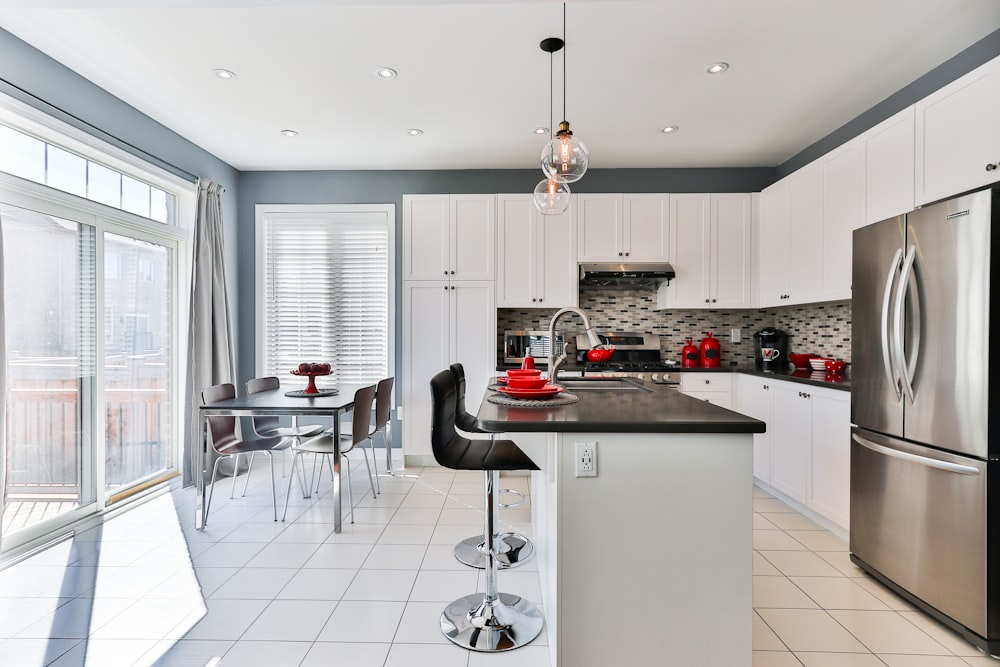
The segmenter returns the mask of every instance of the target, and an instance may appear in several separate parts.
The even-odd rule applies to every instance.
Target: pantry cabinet
[[[431,415],[430,380],[436,373],[459,361],[465,366],[468,396],[483,396],[496,366],[496,313],[493,281],[404,281],[402,343],[403,347],[402,404],[403,448],[408,461],[417,465],[432,465],[434,461],[430,441]]]
[[[495,280],[495,195],[403,195],[403,280]]]
[[[747,308],[752,306],[751,284],[752,200],[749,194],[678,194],[670,196],[670,259],[678,276],[670,284],[661,286],[658,298],[658,307],[693,308]]]
[[[922,205],[1000,181],[1000,124],[997,119],[1000,102],[1000,58],[995,58],[919,101],[915,104],[915,199],[917,205]]]
[[[577,260],[581,262],[665,262],[669,255],[669,194],[580,194],[574,196],[576,209],[578,242]]]
[[[579,281],[576,256],[576,229],[573,206],[560,215],[543,215],[537,210],[531,195],[506,194],[497,196],[497,245],[499,252],[497,271],[497,307],[539,307],[558,308],[577,305]]]

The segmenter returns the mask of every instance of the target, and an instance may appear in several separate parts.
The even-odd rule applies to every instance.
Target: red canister
[[[686,338],[686,344],[682,349],[682,368],[694,368],[699,366],[700,362],[700,354],[698,348],[693,345],[693,338]]]
[[[700,358],[701,366],[705,368],[716,368],[720,367],[721,347],[718,339],[714,338],[712,332],[707,332],[705,337],[700,344]]]

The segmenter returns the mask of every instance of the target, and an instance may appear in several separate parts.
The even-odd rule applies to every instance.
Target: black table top
[[[579,397],[579,401],[569,405],[549,408],[507,407],[488,402],[484,396],[477,416],[480,428],[492,432],[576,432],[639,433],[764,433],[766,424],[758,420],[683,394],[673,388],[646,382],[641,384],[650,391],[587,390],[567,391]]]

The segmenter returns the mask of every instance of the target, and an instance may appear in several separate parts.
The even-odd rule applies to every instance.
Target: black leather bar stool
[[[543,626],[543,618],[537,606],[518,596],[498,592],[496,548],[498,533],[498,494],[499,470],[536,470],[536,466],[512,441],[495,439],[474,441],[459,435],[456,429],[458,384],[450,368],[437,374],[431,379],[432,407],[431,443],[435,458],[441,466],[459,470],[483,470],[485,479],[484,491],[485,505],[484,533],[486,540],[485,594],[472,594],[459,598],[447,606],[440,618],[441,630],[450,641],[464,648],[484,652],[506,651],[526,645],[539,635]]]
[[[496,546],[496,558],[499,569],[508,569],[524,564],[534,555],[533,543],[523,534],[512,532],[500,533]],[[449,366],[457,385],[457,397],[456,426],[462,431],[472,434],[484,433],[477,426],[475,416],[468,412],[465,405],[466,381],[464,367],[460,362]],[[462,563],[482,570],[486,566],[485,545],[485,535],[477,534],[463,540],[454,547],[454,556]],[[499,493],[512,493],[522,498],[518,502],[506,504],[500,503],[500,507],[509,508],[519,507],[524,501],[524,495],[511,489],[500,489]]]

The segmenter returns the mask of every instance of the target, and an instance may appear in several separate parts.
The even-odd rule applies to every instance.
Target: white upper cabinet
[[[663,194],[646,195],[642,194],[575,194],[577,217],[578,249],[577,258],[580,262],[665,262],[669,253],[669,195]]]
[[[745,308],[751,306],[751,245],[752,223],[751,196],[747,194],[679,194],[670,196],[670,259],[678,276],[669,285],[660,287],[658,307],[697,308]]]
[[[865,145],[861,140],[856,139],[835,150],[820,160],[822,175],[822,293],[822,301],[846,300],[851,298],[852,259],[852,230],[864,225],[865,193]]]
[[[915,104],[916,156],[915,200],[918,206],[984,186],[1000,179],[1000,123],[997,119],[1000,112],[1000,58],[995,58]]]
[[[494,280],[495,248],[494,195],[403,195],[403,221],[404,251],[403,264],[404,280]]]
[[[664,262],[669,256],[669,236],[670,196],[665,194],[625,194],[623,198],[624,224],[621,251],[629,262]]]
[[[576,255],[576,229],[572,206],[561,215],[542,215],[535,206],[531,195],[512,194],[497,196],[497,233],[499,253],[497,272],[497,302],[499,307],[556,307],[575,306],[578,302],[578,277]]]
[[[760,303],[762,307],[809,303],[823,300],[823,175],[818,160],[798,170],[764,190],[761,196],[761,244]]]
[[[760,307],[785,305],[789,297],[790,287],[790,234],[789,179],[785,178],[764,189],[761,194],[761,229],[759,249],[760,263]]]
[[[912,211],[914,207],[914,166],[915,152],[914,107],[910,106],[884,121],[861,136],[865,149],[865,204],[864,224],[870,224]]]

